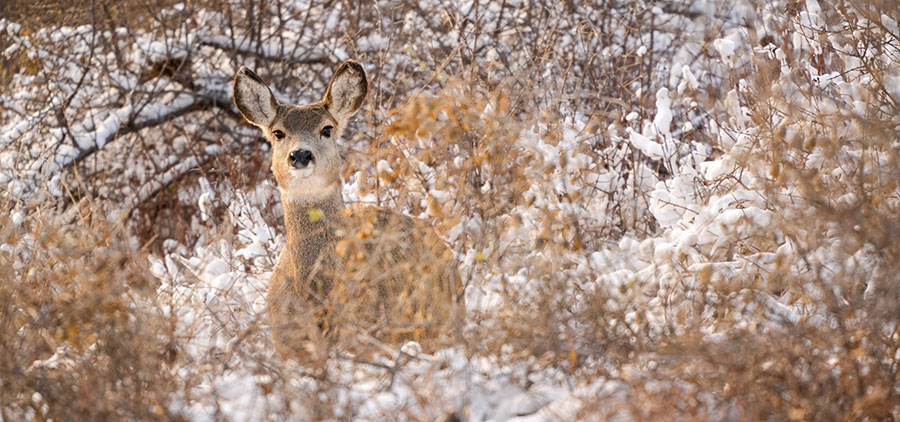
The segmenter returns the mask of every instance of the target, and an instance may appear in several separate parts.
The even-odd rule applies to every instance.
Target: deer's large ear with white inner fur
[[[242,66],[235,75],[234,82],[234,102],[240,112],[250,123],[263,128],[269,126],[275,119],[277,112],[278,103],[268,86],[263,81],[259,76],[252,71]]]
[[[338,67],[333,76],[323,99],[329,112],[340,121],[343,121],[358,111],[364,100],[368,89],[368,85],[364,69],[358,62],[350,60],[344,62]]]

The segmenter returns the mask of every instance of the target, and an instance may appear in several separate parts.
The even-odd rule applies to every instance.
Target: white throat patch
[[[314,202],[324,199],[333,194],[336,190],[340,188],[340,184],[327,180],[320,175],[314,173],[315,167],[315,163],[305,169],[293,169],[289,171],[290,178],[287,182],[279,186],[280,195],[283,202]]]

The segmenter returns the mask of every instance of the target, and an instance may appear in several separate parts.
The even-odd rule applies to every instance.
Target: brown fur
[[[284,357],[324,359],[335,345],[366,355],[372,338],[394,345],[415,339],[429,351],[457,335],[462,314],[461,286],[452,255],[441,240],[422,222],[389,210],[370,207],[346,208],[341,197],[340,158],[335,141],[342,133],[348,119],[361,105],[368,89],[363,69],[357,62],[347,61],[337,69],[323,100],[306,106],[280,105],[260,77],[243,67],[235,77],[235,102],[244,117],[264,130],[273,148],[272,169],[280,188],[285,217],[287,243],[275,266],[267,295],[268,307],[276,348]],[[294,169],[288,158],[291,153],[301,149],[311,151],[315,159],[310,169]],[[330,138],[322,136],[325,126],[333,126]],[[277,139],[275,131],[281,131],[285,137]]]

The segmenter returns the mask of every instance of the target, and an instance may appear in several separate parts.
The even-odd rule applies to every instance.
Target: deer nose
[[[313,154],[308,150],[299,150],[292,152],[289,156],[289,160],[290,164],[293,168],[300,169],[304,168],[314,161]]]

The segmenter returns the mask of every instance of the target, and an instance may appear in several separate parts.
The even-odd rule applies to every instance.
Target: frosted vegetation
[[[0,20],[3,86],[0,96],[0,357],[0,420],[435,420],[456,421],[643,420],[900,420],[900,41],[900,8],[888,1],[777,1],[563,2],[515,0],[412,3],[385,0],[355,7],[344,2],[200,0],[182,4],[98,3],[96,8],[54,15],[50,3],[21,7]],[[353,357],[334,344],[326,364],[311,365],[283,360],[273,352],[265,310],[266,282],[284,242],[281,207],[261,133],[243,121],[231,101],[233,74],[243,64],[263,76],[283,103],[318,101],[336,65],[350,57],[364,63],[372,92],[341,141],[345,201],[391,207],[428,222],[454,252],[466,287],[465,337],[452,347],[427,355],[414,344],[382,345],[376,357]]]

